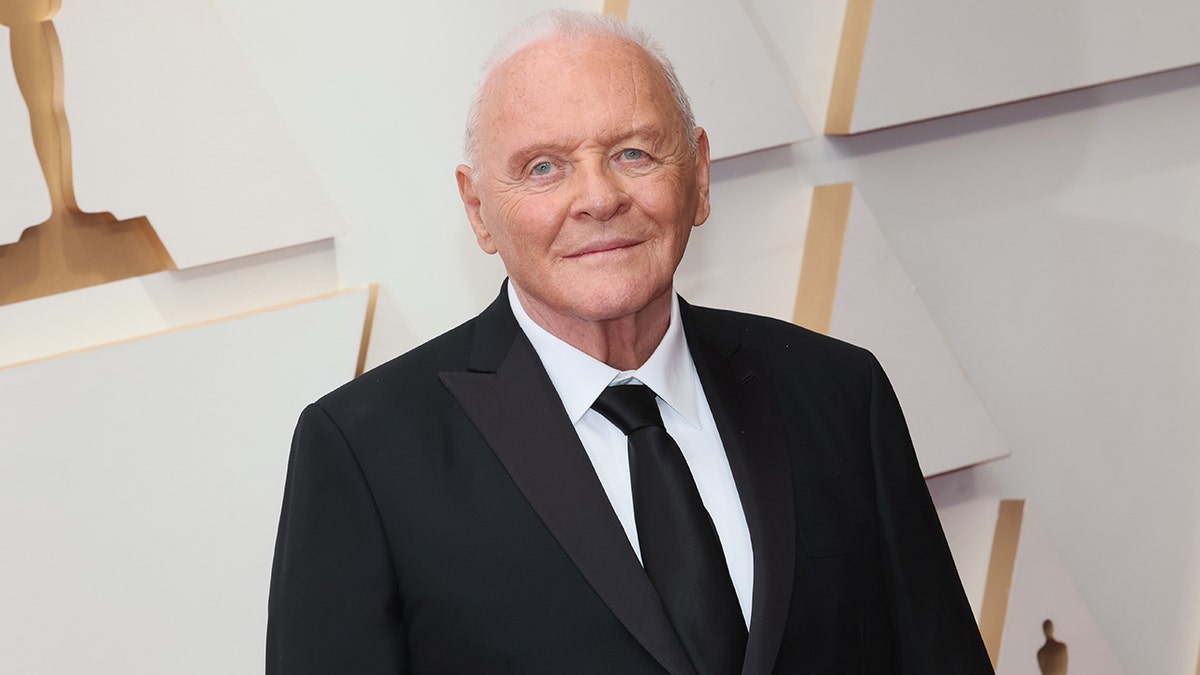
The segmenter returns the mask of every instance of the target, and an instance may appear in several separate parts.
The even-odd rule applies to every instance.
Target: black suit
[[[269,673],[693,673],[533,347],[518,328],[504,292],[481,316],[359,378],[307,408],[296,429],[272,577],[267,659]],[[753,606],[744,673],[964,673],[992,672],[917,464],[898,404],[882,370],[870,353],[780,321],[680,304],[687,340],[718,426],[743,503],[754,552]]]

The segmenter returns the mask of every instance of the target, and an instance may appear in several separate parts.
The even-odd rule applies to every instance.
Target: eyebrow
[[[506,165],[506,173],[513,174],[521,172],[528,161],[533,158],[545,154],[560,154],[566,144],[539,142],[523,146],[510,153]]]

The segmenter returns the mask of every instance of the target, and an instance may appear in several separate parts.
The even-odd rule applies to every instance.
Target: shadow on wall
[[[84,213],[77,206],[73,187],[70,134],[65,111],[62,53],[53,21],[61,6],[61,0],[0,0],[0,24],[8,27],[15,78],[28,109],[33,143],[51,201],[51,212],[46,221],[26,228],[16,243],[0,247],[0,305],[12,303],[164,270],[175,270],[174,262],[145,216],[121,221],[109,213]]]

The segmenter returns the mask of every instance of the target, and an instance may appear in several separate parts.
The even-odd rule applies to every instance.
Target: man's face
[[[626,316],[668,298],[674,273],[684,251],[691,228],[704,222],[708,214],[708,145],[701,130],[698,153],[689,151],[687,133],[666,80],[652,59],[631,43],[609,38],[585,38],[572,42],[557,38],[531,44],[497,69],[486,86],[480,108],[476,177],[472,182],[468,167],[458,167],[459,188],[480,247],[488,253],[499,253],[530,314],[542,324],[577,321],[594,322]]]

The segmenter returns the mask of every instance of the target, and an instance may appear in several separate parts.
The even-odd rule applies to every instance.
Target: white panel
[[[333,292],[339,288],[332,242],[323,241],[176,272],[161,272],[0,307],[0,367],[207,321]]]
[[[902,404],[925,476],[933,475],[1007,455],[1008,449],[991,419],[883,235],[875,219],[856,188],[848,220],[829,334],[872,350],[884,366]]]
[[[63,50],[66,110],[71,131],[78,203],[84,211],[109,211],[121,218],[147,215],[178,267],[185,268],[334,236],[340,229],[340,219],[304,156],[291,137],[209,0],[124,0],[120,2],[67,2],[55,21]]]
[[[364,367],[364,370],[368,370],[408,351],[419,344],[412,334],[411,330],[405,323],[402,312],[386,289],[379,287]]]
[[[1104,221],[1126,227],[1134,223],[1148,235],[1172,241],[1185,248],[1200,249],[1200,157],[1195,163],[1151,171],[1130,177],[1105,181],[1060,193],[1049,207],[1059,218],[1084,222],[1102,216]],[[1200,285],[1200,269],[1192,280]]]
[[[51,208],[49,196],[33,144],[27,107],[17,85],[8,46],[8,30],[3,28],[0,32],[0,246],[16,241],[25,228],[41,223],[49,217]]]
[[[926,481],[961,580],[977,622],[980,618],[995,535],[1000,499],[980,489],[974,470],[967,469],[936,476]]]
[[[851,131],[859,132],[1188,65],[1200,62],[1200,4],[1192,0],[1060,0],[1049,5],[1042,0],[1011,0],[1007,2],[947,2],[943,0],[910,0],[906,2],[874,2]]]
[[[1092,612],[1130,674],[1185,673],[1194,668],[1200,631],[1200,428],[1200,213],[1195,187],[1200,181],[1200,66],[1049,98],[834,141],[832,145],[851,159],[856,180],[896,252],[1012,450],[1012,457],[975,468],[999,496],[1029,496]]]
[[[813,190],[797,167],[786,165],[762,169],[752,156],[723,160],[714,164],[711,189],[713,210],[708,222],[693,231],[686,254],[675,278],[676,291],[694,304],[739,310],[792,321]]]
[[[713,159],[717,159],[812,138],[812,132],[790,92],[790,88],[738,0],[631,0],[627,19],[647,29],[671,58],[682,84],[692,99],[698,123],[709,132]]]
[[[127,674],[262,672],[268,583],[292,426],[303,404],[353,376],[367,294],[356,292],[276,311],[172,333],[0,372],[0,426],[4,431],[4,451],[0,453],[0,608],[0,652],[5,672]]]
[[[812,129],[824,129],[825,125],[847,3],[847,0],[742,0],[755,25],[764,37],[777,61],[788,75],[793,92]]]
[[[1055,544],[1042,529],[1035,516],[1036,508],[1027,501],[1024,512],[996,675],[1029,675],[1037,672],[1037,652],[1046,642],[1042,624],[1048,618],[1054,623],[1054,639],[1067,645],[1070,673],[1084,673],[1088,675],[1125,675],[1122,667],[1058,556]]]

